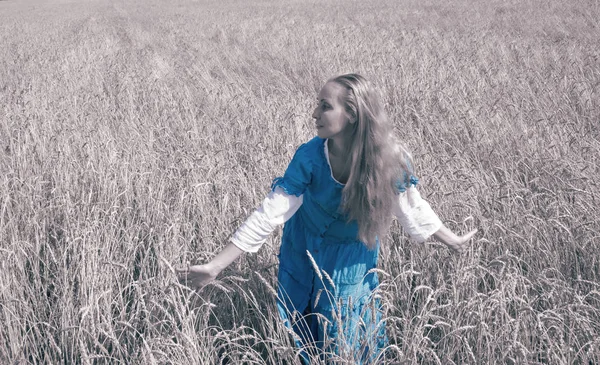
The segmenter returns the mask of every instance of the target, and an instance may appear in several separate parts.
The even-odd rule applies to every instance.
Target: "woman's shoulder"
[[[298,155],[304,156],[309,158],[313,157],[319,153],[324,147],[324,142],[325,140],[321,138],[317,136],[304,143],[297,148],[296,153]]]
[[[324,143],[325,140],[317,136],[315,136],[315,137],[304,143],[299,147],[305,146],[305,148],[311,148],[316,149],[322,147],[323,147]]]
[[[276,186],[281,186],[287,194],[299,196],[305,191],[307,186],[312,182],[314,167],[314,161],[317,161],[319,146],[323,147],[323,141],[316,137],[304,143],[298,147],[294,155],[285,172],[283,177],[275,178],[270,189],[274,190]]]

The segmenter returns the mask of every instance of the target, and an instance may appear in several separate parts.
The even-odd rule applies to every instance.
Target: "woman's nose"
[[[317,119],[318,115],[317,113],[319,109],[317,106],[313,111],[312,118]]]

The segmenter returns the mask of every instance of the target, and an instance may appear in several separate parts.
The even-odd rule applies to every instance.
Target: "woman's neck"
[[[342,184],[346,184],[348,180],[350,172],[351,159],[349,155],[348,150],[344,149],[347,147],[340,147],[340,144],[336,145],[334,139],[328,139],[327,149],[329,165],[331,169],[331,173],[334,179]]]
[[[328,149],[330,153],[331,154],[337,157],[341,157],[345,155],[347,155],[347,150],[348,152],[347,146],[345,142],[339,138],[332,138],[328,139]]]

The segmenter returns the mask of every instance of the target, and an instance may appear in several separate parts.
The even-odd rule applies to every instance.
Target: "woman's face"
[[[318,136],[323,139],[330,138],[343,137],[342,133],[350,123],[349,118],[341,101],[343,93],[346,92],[345,88],[338,83],[329,81],[325,84],[317,96],[318,104],[314,111],[312,116],[315,120]]]

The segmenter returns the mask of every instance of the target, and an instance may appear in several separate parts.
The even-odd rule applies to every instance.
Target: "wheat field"
[[[421,191],[448,227],[457,232],[481,229],[465,255],[457,256],[435,241],[422,245],[409,242],[395,222],[383,245],[380,258],[381,293],[390,345],[385,364],[600,364],[600,86],[600,4],[599,0],[375,1],[90,0],[0,1],[0,364],[299,364],[295,347],[277,315],[274,294],[280,231],[274,233],[259,253],[244,256],[220,275],[218,281],[197,293],[177,283],[174,267],[209,261],[265,196],[273,178],[282,174],[296,147],[315,135],[311,115],[318,90],[329,77],[358,71],[378,86],[397,133],[414,156]],[[342,356],[335,363],[352,363]]]

